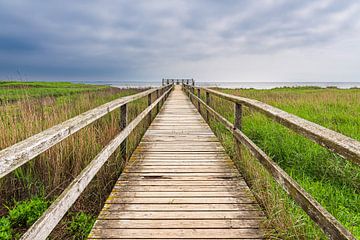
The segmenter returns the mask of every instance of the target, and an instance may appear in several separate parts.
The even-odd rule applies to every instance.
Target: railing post
[[[240,130],[242,129],[242,105],[237,103],[235,103],[234,109],[235,119],[234,124],[234,128],[236,128]]]
[[[234,118],[235,116],[234,123],[234,130],[237,129],[242,130],[242,105],[238,103],[235,103],[234,108]],[[238,159],[239,160],[243,159],[242,158],[241,144],[234,136],[235,152]]]
[[[200,99],[201,94],[200,89],[199,87],[197,90],[197,94],[198,98]],[[200,106],[201,108],[200,104],[200,100],[199,99],[198,101],[198,110],[201,115],[201,111]]]
[[[152,112],[151,110],[148,114],[148,126],[150,126],[152,119]],[[152,94],[150,94],[152,93],[148,94],[148,106],[150,106],[152,102]]]
[[[127,104],[125,104],[120,107],[120,125],[119,127],[121,132],[125,127],[126,129],[127,123]],[[122,161],[126,162],[127,160],[127,139],[126,139],[121,143],[120,147],[121,157]]]
[[[210,93],[206,91],[206,100],[205,98],[206,102],[206,106],[207,104],[210,108]],[[209,122],[209,112],[206,108],[206,121]]]
[[[158,104],[156,105],[157,111],[157,115],[159,113],[160,109],[160,102],[158,102]],[[156,92],[156,99],[159,99],[160,93],[159,94],[159,89],[157,89]]]

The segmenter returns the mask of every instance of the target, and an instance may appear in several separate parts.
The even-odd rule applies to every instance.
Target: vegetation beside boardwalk
[[[93,85],[73,83],[69,82],[27,82],[5,81],[0,81],[0,103],[6,103],[11,102],[22,99],[38,98],[45,97],[55,97],[75,94],[83,92],[90,92],[110,88],[107,86]]]
[[[18,238],[42,213],[57,196],[67,187],[70,182],[100,151],[119,131],[120,110],[115,110],[71,136],[0,180],[0,233],[0,239]],[[21,90],[12,101],[5,101],[0,107],[0,150],[10,146],[48,128],[86,111],[117,98],[137,93],[145,89],[121,89],[104,86],[64,83],[30,83],[26,82],[6,84],[2,82],[0,86],[0,96],[6,95],[6,88],[10,91],[9,85]],[[51,239],[69,238],[82,239],[86,237],[104,201],[118,177],[124,165],[121,160],[120,151],[117,151],[109,160],[96,176],[69,212],[52,234]],[[128,116],[129,122],[147,107],[147,98],[128,104]],[[137,144],[145,130],[145,123],[142,123],[129,138],[127,151],[131,152]],[[12,212],[17,212],[20,218],[14,218]]]
[[[360,168],[279,124],[271,120],[262,114],[244,107],[243,132],[248,136],[304,188],[308,192],[358,238],[360,238]],[[231,94],[256,99],[346,135],[360,141],[360,89],[348,89],[300,87],[301,88],[280,88],[268,90],[240,89],[215,89]],[[326,239],[319,229],[295,203],[281,190],[262,166],[246,150],[242,149],[242,159],[236,161],[238,165],[257,197],[266,209],[269,216],[269,224],[276,227],[276,231],[273,235],[280,238],[297,239]],[[236,158],[236,153],[232,135],[219,123],[212,121],[211,126],[224,145],[229,154]],[[229,120],[233,121],[233,103],[212,96],[211,102],[215,109]]]

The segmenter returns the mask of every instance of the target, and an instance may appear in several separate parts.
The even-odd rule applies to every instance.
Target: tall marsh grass
[[[248,136],[261,148],[323,206],[357,237],[360,238],[360,171],[359,167],[275,122],[263,115],[245,107],[243,121],[243,132]],[[249,90],[215,89],[231,94],[259,100],[356,139],[360,141],[360,89],[354,89],[342,90],[334,88],[329,89],[313,88],[282,88],[269,90]],[[271,233],[272,238],[291,239],[327,239],[320,230],[299,207],[295,204],[273,180],[263,167],[243,148],[241,159],[237,156],[232,135],[219,123],[213,120],[210,124],[215,133],[221,140],[228,153],[235,159],[238,166],[257,197],[265,209],[269,217],[268,224],[276,229]],[[225,100],[212,96],[211,102],[214,109],[229,120],[234,122],[233,109],[233,104]]]
[[[69,137],[37,157],[7,176],[0,180],[0,203],[2,207],[0,213],[5,216],[8,212],[4,206],[12,206],[15,202],[31,198],[35,196],[40,196],[50,201],[60,194],[68,185],[74,177],[78,175],[81,171],[119,131],[120,110],[115,110]],[[8,147],[37,133],[102,104],[120,97],[137,93],[144,89],[124,89],[106,88],[97,91],[74,94],[57,97],[28,98],[0,106],[0,150]],[[79,211],[86,212],[96,216],[101,209],[103,203],[122,170],[125,164],[121,159],[119,149],[108,161],[96,176],[72,208],[70,212]],[[128,104],[128,116],[129,122],[147,107],[147,97]],[[148,123],[142,122],[130,136],[128,142],[128,150],[129,154],[133,151],[145,130]],[[66,237],[66,221],[71,217],[67,217],[57,228],[54,232],[52,238],[61,238]]]

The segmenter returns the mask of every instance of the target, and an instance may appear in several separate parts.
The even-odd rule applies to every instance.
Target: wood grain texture
[[[258,239],[264,237],[261,225],[265,215],[243,179],[206,123],[178,86],[171,94],[159,114],[154,120],[130,159],[128,164],[112,191],[88,239],[105,239],[109,238],[122,239],[228,239]]]

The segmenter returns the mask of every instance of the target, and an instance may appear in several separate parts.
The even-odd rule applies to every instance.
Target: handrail
[[[241,125],[241,108],[240,101],[232,101],[236,104],[235,113],[235,124],[233,124],[209,106],[209,93],[220,94],[217,96],[223,96],[223,94],[209,89],[196,87],[189,85],[183,85],[185,90],[189,95],[189,97],[195,99],[198,104],[198,109],[200,113],[200,104],[205,108],[207,112],[206,116],[210,114],[223,124],[233,135],[237,141],[238,141],[248,148],[254,157],[258,159],[259,161],[272,176],[275,180],[287,193],[310,217],[331,239],[355,240],[355,237],[333,216],[324,208],[308,193],[264,152],[243,133],[239,128]],[[206,103],[200,97],[200,89],[206,90]],[[226,94],[226,99],[231,101],[238,98],[232,95]],[[194,93],[194,89],[198,89],[197,96]],[[246,105],[251,107],[253,105]]]
[[[82,171],[70,184],[42,215],[28,230],[21,238],[24,240],[41,239],[46,239],[51,232],[56,226],[87,186],[96,174],[114,152],[120,145],[130,134],[142,120],[146,118],[151,112],[162,100],[166,98],[172,89],[172,84],[169,89],[169,84],[166,88],[166,92],[162,94],[162,96],[152,103],[130,123],[106,146],[101,151]]]
[[[248,107],[255,109],[273,119],[279,123],[308,138],[319,144],[340,155],[358,165],[360,165],[360,142],[356,140],[307,120],[301,118],[274,107],[262,102],[252,99],[241,97],[219,92],[211,89],[199,87],[193,87],[196,89],[200,89],[219,97],[238,104],[242,104]]]
[[[64,122],[54,126],[48,129],[0,151],[0,179],[14,170],[66,138],[112,111],[131,102],[158,91],[163,91],[172,85],[168,85],[160,88],[150,89],[146,91],[133,95],[120,98],[107,103],[81,114]]]

